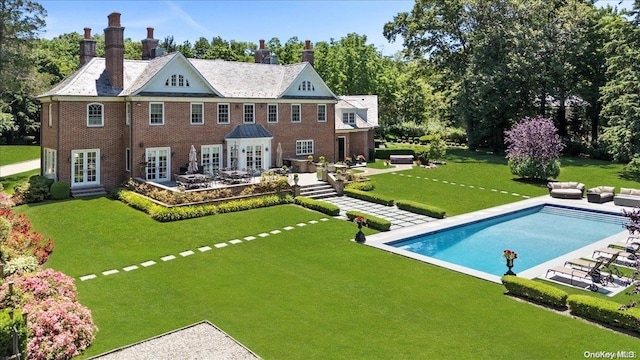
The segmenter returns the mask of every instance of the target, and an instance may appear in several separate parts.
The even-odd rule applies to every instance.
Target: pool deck
[[[545,195],[499,206],[459,215],[423,224],[403,228],[389,232],[383,232],[368,236],[366,244],[370,246],[442,267],[447,268],[492,282],[501,283],[500,277],[476,270],[387,245],[387,243],[462,224],[487,218],[544,204],[567,206],[588,210],[609,212],[615,214],[620,214],[623,209],[632,210],[633,208],[617,206],[612,202],[601,204],[589,203],[586,198],[580,200],[558,199]],[[545,262],[534,267],[518,273],[519,277],[530,279],[537,278],[544,278],[548,280],[563,283],[563,278],[555,275],[550,278],[545,277],[548,269],[557,266],[563,266],[566,261],[578,258],[591,258],[594,250],[606,247],[612,243],[623,244],[627,239],[629,232],[622,228],[619,233]],[[623,290],[625,286],[615,286],[600,289],[600,292],[611,296]],[[586,282],[578,286],[588,286],[590,282]]]

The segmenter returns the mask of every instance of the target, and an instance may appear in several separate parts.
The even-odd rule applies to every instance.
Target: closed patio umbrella
[[[193,174],[191,173],[196,173],[198,170],[198,162],[196,149],[195,149],[194,145],[191,145],[191,148],[189,154],[189,160],[187,172]]]
[[[283,163],[283,159],[282,158],[283,152],[282,148],[281,143],[278,143],[276,153],[276,167],[282,167]]]

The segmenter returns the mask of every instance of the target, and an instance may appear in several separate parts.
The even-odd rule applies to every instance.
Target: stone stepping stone
[[[222,248],[228,246],[228,244],[226,243],[217,243],[219,244],[215,244],[214,247],[217,248]]]
[[[82,281],[83,281],[89,280],[94,279],[98,277],[94,274],[90,274],[90,275],[81,276],[80,279]]]
[[[485,188],[483,187],[479,187],[480,190],[485,190]]]
[[[506,191],[500,191],[500,193],[505,194],[509,193]]]
[[[288,226],[283,228],[283,229],[287,231],[295,229],[293,228],[295,227]]]
[[[134,265],[130,266],[123,268],[124,271],[127,272],[138,269],[138,267],[139,266]]]
[[[264,238],[269,236],[271,234],[267,233],[261,233],[257,235],[260,236],[258,237]]]
[[[148,261],[141,263],[141,266],[146,267],[148,267],[156,264],[156,262],[154,261]]]
[[[299,223],[297,224],[296,225],[296,226],[301,227],[308,225],[305,223]]]
[[[244,240],[249,241],[255,240],[257,238],[254,236],[248,236],[244,238]]]
[[[475,186],[471,185],[469,185],[469,188],[475,188]]]
[[[491,189],[492,192],[498,192],[498,190],[496,189]]]
[[[523,198],[528,199],[530,198],[530,196],[524,195],[522,195]]]
[[[448,183],[449,182],[445,180],[441,181],[444,183]]]
[[[104,271],[101,273],[106,276],[115,274],[119,272],[118,270],[114,269],[110,270]]]
[[[189,256],[194,254],[194,251],[190,250],[186,250],[188,251],[184,251],[179,254],[183,257]]]
[[[520,196],[520,194],[516,193],[511,193],[511,195],[516,196]]]
[[[173,260],[177,258],[173,255],[167,255],[169,256],[165,256],[161,258],[161,260],[166,262],[167,261]]]
[[[270,232],[270,233],[274,235],[277,234],[281,233],[281,231],[279,230],[274,230]]]
[[[319,222],[316,220],[313,220],[309,221],[309,224],[316,224]]]
[[[327,218],[321,218],[320,221],[329,221],[329,219]]]
[[[242,243],[242,240],[238,239],[234,239],[229,241],[230,244],[235,244],[233,245],[237,244]],[[247,238],[244,239],[247,240]],[[250,241],[249,239],[248,241]]]
[[[202,252],[210,251],[212,248],[209,246],[202,246],[204,247],[199,247],[198,250]]]

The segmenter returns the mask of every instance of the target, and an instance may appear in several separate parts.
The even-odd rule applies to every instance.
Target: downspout
[[[56,109],[56,134],[57,132],[56,146],[59,150],[60,148],[60,131],[61,127],[60,122],[60,103],[59,100]],[[60,157],[59,155],[60,151],[56,151],[57,160],[56,163],[56,180],[59,180],[60,176]],[[51,96],[50,98],[52,105],[53,103],[53,96]],[[71,180],[70,178],[69,185],[71,185]]]

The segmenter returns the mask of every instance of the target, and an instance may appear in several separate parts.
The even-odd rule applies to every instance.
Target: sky
[[[125,29],[125,36],[135,41],[146,38],[146,27],[154,27],[154,38],[162,40],[167,36],[173,36],[177,45],[187,40],[194,44],[201,36],[211,40],[216,35],[227,41],[232,40],[258,43],[259,39],[269,40],[275,36],[283,43],[295,36],[301,41],[309,40],[313,43],[320,41],[328,41],[332,38],[337,40],[353,32],[367,36],[367,42],[374,45],[385,55],[392,55],[402,49],[402,39],[390,44],[382,35],[384,23],[391,21],[398,12],[410,11],[415,1],[410,0],[254,0],[201,0],[197,1],[177,0],[82,1],[78,0],[38,0],[47,12],[45,31],[40,36],[49,39],[65,33],[77,32],[82,34],[85,27],[92,28],[92,34],[102,33],[107,24],[107,16],[114,11],[121,13],[121,24]]]

